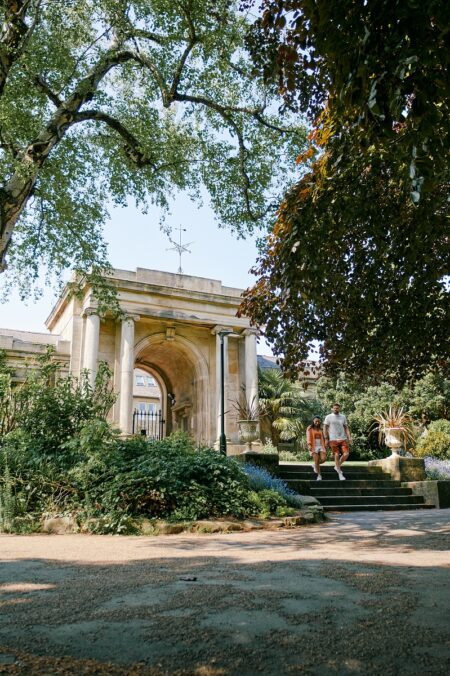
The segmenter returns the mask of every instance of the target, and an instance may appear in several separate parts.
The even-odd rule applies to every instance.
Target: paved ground
[[[0,673],[41,674],[173,674],[225,675],[276,674],[421,675],[450,673],[450,557],[449,552],[450,510],[420,512],[332,514],[328,523],[283,532],[271,531],[205,536],[182,535],[152,538],[93,536],[0,536]]]

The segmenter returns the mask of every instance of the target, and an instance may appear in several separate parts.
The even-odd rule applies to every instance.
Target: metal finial
[[[166,250],[169,251],[176,251],[179,255],[179,263],[178,274],[184,274],[181,266],[181,257],[183,253],[191,253],[191,251],[188,247],[194,242],[189,242],[182,245],[182,232],[186,232],[186,228],[179,227],[175,229],[179,231],[179,243],[175,242],[169,235],[169,240],[174,246]]]

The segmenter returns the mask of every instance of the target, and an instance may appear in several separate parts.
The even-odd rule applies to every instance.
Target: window
[[[156,386],[156,384],[154,378],[151,376],[146,376],[147,384],[147,386],[152,387]]]
[[[137,408],[140,414],[141,413],[157,413],[157,406],[155,403],[139,402],[138,401]]]
[[[140,375],[137,375],[136,378],[136,385],[139,386],[144,386],[145,384],[144,376]]]

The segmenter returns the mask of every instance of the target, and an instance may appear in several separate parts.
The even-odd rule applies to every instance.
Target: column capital
[[[248,328],[243,330],[241,335],[246,336],[254,336],[258,337],[260,335],[260,331],[256,328],[254,327],[250,327]]]
[[[234,333],[232,327],[219,325],[217,325],[211,329],[211,334],[216,335],[222,333],[220,332]]]
[[[99,312],[98,308],[91,306],[89,306],[83,309],[82,316],[84,317],[96,315],[99,316]]]
[[[121,319],[122,322],[126,321],[130,321],[137,322],[140,320],[140,315],[129,313],[124,313],[124,314]]]

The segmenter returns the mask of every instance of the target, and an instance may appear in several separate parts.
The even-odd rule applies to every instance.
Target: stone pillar
[[[128,315],[122,320],[121,327],[120,360],[120,382],[119,399],[120,403],[119,416],[119,425],[123,434],[132,434],[132,409],[133,387],[134,365],[134,323],[140,318]]]
[[[232,329],[227,327],[217,326],[211,332],[216,335],[216,385],[215,389],[216,395],[217,434],[217,439],[220,439],[221,425],[221,341],[220,332],[223,331],[232,332]],[[224,389],[225,411],[229,410],[228,409],[227,403],[228,399],[227,389],[228,373],[228,335],[223,335],[224,349]]]
[[[257,339],[258,331],[255,329],[247,329],[242,333],[245,337],[245,388],[247,401],[252,405],[257,406],[258,404],[258,378],[257,355]]]
[[[91,308],[87,308],[84,313],[85,317],[85,331],[83,357],[83,369],[87,369],[89,372],[89,381],[92,387],[94,387],[97,371],[97,367],[99,344],[100,318],[95,309]]]

